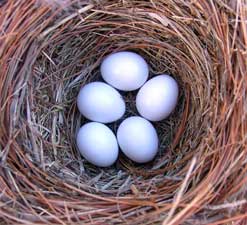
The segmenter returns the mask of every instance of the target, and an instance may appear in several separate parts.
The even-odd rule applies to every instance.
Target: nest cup
[[[226,3],[220,0],[210,1],[127,1],[15,1],[11,0],[0,5],[0,25],[2,32],[0,46],[1,84],[0,171],[0,218],[4,223],[33,224],[78,224],[82,222],[87,224],[226,224],[231,222],[246,223],[246,172],[247,168],[246,153],[247,112],[246,101],[246,49],[247,45],[246,12],[243,1],[230,1]],[[154,124],[159,134],[160,144],[159,152],[154,161],[144,165],[135,164],[122,155],[114,166],[107,168],[99,168],[92,165],[82,158],[75,145],[75,135],[81,125],[87,121],[79,115],[76,105],[76,97],[80,88],[86,83],[100,79],[99,67],[104,57],[111,53],[128,49],[143,55],[150,67],[150,76],[165,73],[172,74],[179,84],[180,90],[179,103],[174,113],[166,120]],[[124,94],[128,109],[126,116],[137,114],[135,107],[135,92]],[[112,123],[111,127],[115,132],[119,123]]]

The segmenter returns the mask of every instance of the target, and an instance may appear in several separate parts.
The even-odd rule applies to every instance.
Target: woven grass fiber
[[[0,224],[137,224],[190,225],[247,224],[247,94],[247,2],[243,0],[105,0],[98,1],[81,0],[9,0],[0,2],[0,110]],[[166,120],[154,124],[159,134],[160,144],[159,152],[154,161],[145,165],[135,164],[122,155],[114,166],[104,169],[93,166],[81,157],[75,145],[75,135],[80,126],[86,122],[79,114],[76,105],[76,97],[81,86],[91,81],[100,79],[99,66],[105,56],[121,50],[129,50],[141,54],[150,65],[150,76],[163,73],[172,74],[178,82],[180,87],[179,103],[174,113]],[[134,103],[135,92],[123,94],[128,106],[127,116],[136,114]],[[115,132],[119,123],[113,123],[111,127]]]

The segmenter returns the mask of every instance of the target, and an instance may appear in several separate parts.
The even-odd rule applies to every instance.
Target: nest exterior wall
[[[247,17],[246,1],[242,0],[234,1],[184,1],[180,0],[158,1],[71,1],[11,0],[0,4],[0,26],[1,30],[0,49],[0,102],[1,106],[0,123],[0,222],[10,224],[70,224],[82,222],[86,224],[212,224],[246,224],[246,197],[247,107],[246,103],[247,85],[246,67],[247,33],[246,23]],[[138,166],[132,163],[123,156],[115,166],[105,169],[96,168],[83,160],[76,149],[74,137],[77,130],[85,120],[81,118],[76,108],[75,101],[79,88],[86,83],[100,78],[98,69],[103,57],[112,52],[121,50],[131,50],[142,54],[150,64],[151,74],[170,73],[178,80],[181,91],[178,106],[175,113],[164,122],[155,124],[161,140],[159,154],[150,165]],[[135,94],[131,93],[124,96],[129,108],[128,115],[135,115],[134,98]],[[117,127],[115,123],[111,128],[115,131]]]

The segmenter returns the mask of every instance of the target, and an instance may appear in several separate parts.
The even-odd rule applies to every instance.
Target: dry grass
[[[247,106],[246,102],[247,88],[247,26],[247,9],[245,0],[230,1],[216,0],[188,1],[177,0],[137,1],[124,0],[110,1],[26,0],[11,0],[0,4],[0,88],[1,92],[0,101],[0,224],[80,224],[83,220],[83,224],[162,224],[166,225],[191,224],[247,224],[246,184],[247,160]],[[179,103],[175,113],[168,120],[154,124],[160,135],[160,151],[154,162],[144,165],[136,165],[122,155],[115,166],[105,169],[97,168],[88,163],[79,155],[75,145],[75,133],[85,120],[79,116],[75,103],[76,96],[81,86],[90,81],[100,79],[99,66],[103,57],[112,52],[126,49],[138,52],[146,58],[150,65],[151,74],[171,73],[179,82],[181,91]],[[129,109],[126,116],[136,114],[134,103],[135,93],[129,93],[124,95]],[[116,123],[110,125],[114,131],[118,127]]]

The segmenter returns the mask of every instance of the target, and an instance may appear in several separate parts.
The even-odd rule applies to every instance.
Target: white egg
[[[159,121],[167,118],[174,109],[177,103],[179,90],[177,82],[169,75],[160,75],[151,79],[142,86],[137,95],[136,100],[136,105],[137,109],[141,116],[151,121]]]
[[[105,125],[97,122],[91,122],[82,126],[79,130],[76,140],[78,148],[82,156],[91,163],[97,166],[104,167],[111,166],[117,159],[119,151],[116,137],[112,131]]]
[[[120,90],[125,91],[132,91],[137,89],[141,87],[146,81],[148,77],[149,71],[148,66],[144,58],[137,54],[133,52],[125,51],[114,53],[104,59],[102,63],[100,68],[103,79],[108,83],[114,87]]]
[[[124,154],[129,158],[134,161],[138,163],[145,163],[150,161],[154,158],[157,153],[158,149],[158,136],[156,131],[152,124],[144,118],[136,116],[134,116],[126,119],[121,123],[118,129],[117,134],[117,139],[120,147]]]
[[[124,115],[125,111],[125,103],[122,97],[118,91],[109,85],[102,82],[92,82],[82,87],[79,93],[77,100],[77,105],[82,115],[88,119],[98,122],[107,123],[113,122],[119,119]]]

